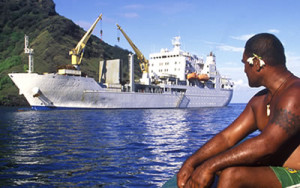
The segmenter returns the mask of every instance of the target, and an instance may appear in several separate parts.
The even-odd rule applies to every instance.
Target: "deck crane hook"
[[[120,42],[120,31],[117,27],[117,41]]]
[[[100,21],[100,37],[101,41],[104,39],[102,38],[103,36],[102,21],[102,18]]]

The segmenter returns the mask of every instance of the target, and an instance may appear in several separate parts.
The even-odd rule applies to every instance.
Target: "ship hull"
[[[33,109],[115,109],[133,109],[168,108],[187,108],[210,107],[219,107],[226,106],[230,101],[232,97],[232,90],[228,89],[217,89],[201,88],[193,86],[180,86],[180,88],[185,90],[184,93],[171,90],[159,93],[141,92],[125,92],[104,88],[93,79],[88,77],[70,76],[54,74],[48,74],[42,75],[34,73],[30,74],[26,73],[12,73],[8,75],[19,89],[19,94],[24,96]],[[178,86],[165,86],[169,88]]]

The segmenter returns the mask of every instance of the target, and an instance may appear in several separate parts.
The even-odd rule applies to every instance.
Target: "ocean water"
[[[229,106],[220,108],[176,109],[118,110],[67,110],[37,111],[8,107],[0,107],[0,187],[16,186],[35,187],[39,186],[48,187],[159,187],[177,172],[186,158],[217,133],[231,123],[245,108],[245,104],[230,104]]]

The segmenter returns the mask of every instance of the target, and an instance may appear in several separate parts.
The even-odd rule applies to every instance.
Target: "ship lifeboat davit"
[[[196,72],[191,73],[187,74],[187,78],[188,80],[193,79],[197,79],[197,76]]]
[[[208,81],[209,80],[209,76],[206,74],[199,74],[201,75],[197,75],[197,78],[201,81]]]

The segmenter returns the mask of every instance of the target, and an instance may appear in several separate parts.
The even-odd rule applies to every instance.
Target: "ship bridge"
[[[167,75],[175,75],[176,78],[180,81],[186,81],[186,76],[188,72],[192,72],[199,71],[203,68],[203,59],[191,54],[187,52],[182,51],[181,48],[180,37],[174,37],[172,41],[173,47],[171,51],[167,49],[163,49],[158,53],[154,53],[150,54],[149,67],[149,74],[151,79],[158,79]]]

